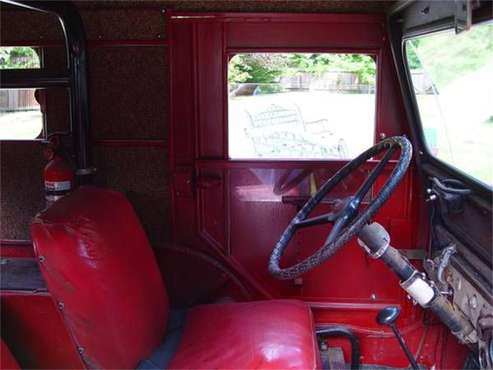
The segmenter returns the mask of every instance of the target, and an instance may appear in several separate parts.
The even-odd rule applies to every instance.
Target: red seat
[[[65,323],[83,360],[90,368],[134,368],[157,348],[164,335],[168,313],[168,300],[162,279],[151,248],[143,230],[131,206],[121,193],[90,187],[82,187],[65,197],[37,216],[31,227],[33,242],[43,275],[52,296],[59,308]],[[271,301],[196,306],[188,313],[182,337],[169,366],[173,368],[263,368],[276,369],[284,368],[312,369],[318,366],[318,354],[311,311],[303,302],[275,300]]]
[[[299,301],[279,300],[224,304],[202,305],[192,309],[188,315],[178,351],[172,360],[169,367],[173,369],[197,369],[202,368],[225,369],[312,369],[317,368],[318,350],[314,334],[315,330],[310,310],[307,305]]]

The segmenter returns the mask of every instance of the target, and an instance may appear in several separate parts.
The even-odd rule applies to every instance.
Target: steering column
[[[426,275],[418,270],[396,249],[390,245],[390,236],[383,226],[375,222],[365,225],[358,234],[358,242],[372,258],[380,259],[398,276],[401,281],[400,285],[409,295],[415,301],[424,308],[433,311],[452,332],[455,335],[464,342],[472,342],[470,336],[474,334],[474,328],[461,312],[455,309],[449,301],[438,289],[433,282],[426,279]]]

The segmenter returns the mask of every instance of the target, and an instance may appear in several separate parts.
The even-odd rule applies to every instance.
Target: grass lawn
[[[4,112],[0,113],[0,140],[31,140],[38,137],[42,130],[43,126],[43,120],[42,113],[38,110],[33,110],[30,111]]]

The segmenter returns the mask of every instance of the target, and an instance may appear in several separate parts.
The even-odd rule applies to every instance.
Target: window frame
[[[224,124],[223,131],[225,142],[226,161],[237,163],[298,163],[301,165],[308,163],[331,163],[338,162],[345,163],[352,159],[307,158],[231,158],[229,152],[229,116],[228,69],[229,63],[234,56],[239,54],[256,53],[291,53],[358,54],[364,54],[372,57],[375,61],[376,72],[375,83],[375,111],[373,119],[373,145],[383,138],[382,135],[377,133],[381,131],[381,108],[382,76],[381,70],[383,57],[381,48],[317,48],[281,47],[277,48],[267,47],[243,47],[239,48],[229,48],[223,53],[224,57],[223,64],[223,94],[224,98],[223,111],[223,120]]]

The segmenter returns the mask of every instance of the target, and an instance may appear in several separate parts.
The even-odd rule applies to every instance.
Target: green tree
[[[407,60],[409,67],[411,70],[422,69],[421,61],[420,60],[416,52],[416,48],[420,46],[419,45],[420,39],[415,39],[410,42],[406,43],[406,50]]]
[[[229,73],[228,77],[230,82],[239,83],[247,82],[264,83],[273,83],[278,82],[281,76],[295,75],[301,72],[319,75],[329,71],[350,72],[356,74],[360,83],[374,83],[376,74],[376,64],[371,56],[359,54],[311,53],[251,53],[247,54],[239,54],[233,57],[229,64]]]
[[[332,54],[326,53],[324,54],[292,54],[290,57],[290,67],[295,71],[302,71],[317,74],[322,74],[329,71],[336,72],[350,72],[356,74],[360,83],[374,83],[376,72],[376,64],[371,56],[360,54]]]
[[[0,47],[0,69],[17,69],[40,68],[40,63],[39,56],[33,48],[27,47]]]
[[[278,82],[280,77],[286,71],[287,65],[287,59],[285,54],[273,53],[249,53],[247,54],[239,54],[233,57],[229,64],[229,78],[230,82],[243,83],[271,83]]]
[[[421,36],[407,42],[406,48],[408,61],[412,70],[414,61],[419,62],[419,67],[425,68],[435,84],[440,87],[444,87],[458,78],[468,73],[473,72],[488,64],[493,62],[493,24],[481,24],[472,27],[471,30],[463,32],[457,35],[452,31]]]

